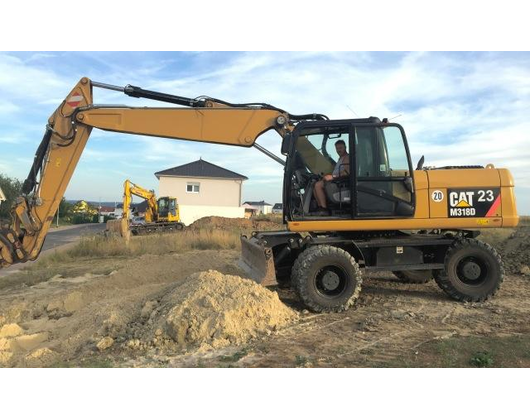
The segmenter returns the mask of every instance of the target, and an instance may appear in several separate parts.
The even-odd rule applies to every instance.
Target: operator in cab
[[[322,179],[315,183],[314,188],[314,195],[318,205],[318,209],[316,215],[321,216],[326,216],[331,214],[327,207],[327,201],[325,191],[325,183],[340,177],[348,175],[350,172],[349,155],[347,151],[345,142],[342,140],[337,140],[335,144],[336,151],[339,156],[334,169],[332,173],[324,175]]]

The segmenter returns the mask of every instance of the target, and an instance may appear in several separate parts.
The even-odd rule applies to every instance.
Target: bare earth
[[[66,278],[56,276],[29,286],[11,283],[0,291],[0,366],[22,367],[67,366],[113,366],[134,367],[157,366],[184,367],[311,367],[434,366],[441,364],[431,358],[433,346],[458,340],[526,340],[530,335],[530,281],[519,251],[515,270],[510,269],[498,294],[489,302],[478,304],[464,304],[449,299],[433,282],[422,285],[400,284],[391,273],[384,273],[365,278],[360,298],[354,308],[339,314],[314,314],[302,310],[292,292],[288,290],[277,290],[281,301],[299,315],[281,328],[274,328],[241,344],[212,347],[161,346],[162,332],[157,332],[147,341],[145,331],[155,331],[165,296],[192,274],[211,269],[224,274],[245,276],[236,265],[240,252],[229,250],[202,250],[158,256],[144,256],[120,262],[115,270],[102,275],[96,266],[83,275]],[[528,244],[528,230],[507,239]],[[530,367],[530,354],[508,365]],[[503,246],[507,253],[513,252],[514,246]]]

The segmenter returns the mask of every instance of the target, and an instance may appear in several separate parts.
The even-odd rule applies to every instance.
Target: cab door
[[[354,124],[352,128],[352,139],[355,152],[352,156],[352,164],[356,171],[351,173],[354,178],[352,183],[353,211],[353,216],[357,218],[365,218],[414,217],[415,199],[413,173],[409,151],[403,129],[398,124]]]

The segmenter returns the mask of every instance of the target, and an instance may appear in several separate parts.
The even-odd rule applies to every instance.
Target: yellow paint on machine
[[[516,209],[513,177],[507,169],[498,169],[490,167],[482,169],[458,169],[415,171],[414,175],[416,187],[416,207],[415,216],[408,218],[365,219],[343,220],[305,221],[294,221],[288,222],[288,230],[298,232],[355,231],[396,230],[449,229],[465,229],[511,227],[517,226],[519,219]],[[447,189],[478,188],[487,188],[501,188],[501,204],[493,217],[486,219],[482,217],[448,217]],[[437,190],[443,192],[444,196],[443,200],[436,202],[431,199],[432,193]]]

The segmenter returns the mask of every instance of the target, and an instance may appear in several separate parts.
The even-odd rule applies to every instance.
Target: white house
[[[158,172],[154,174],[159,180],[159,197],[167,196],[176,197],[182,221],[188,225],[200,218],[208,216],[237,217],[244,217],[246,211],[241,205],[242,190],[243,182],[249,178],[245,176],[200,159],[200,160]]]
[[[6,198],[1,188],[0,189],[0,205],[4,200],[5,202]]]
[[[242,204],[251,206],[257,209],[257,213],[260,214],[268,214],[272,212],[272,205],[262,200],[263,201],[247,201]]]
[[[283,214],[283,204],[281,203],[275,203],[275,204],[272,208],[272,213],[275,214]]]

